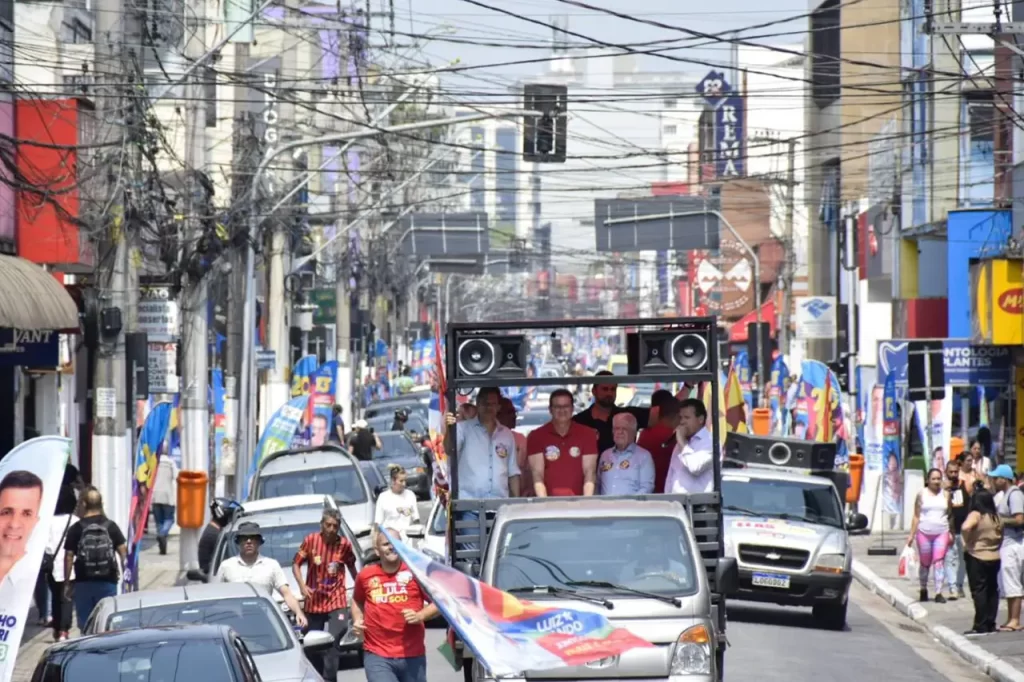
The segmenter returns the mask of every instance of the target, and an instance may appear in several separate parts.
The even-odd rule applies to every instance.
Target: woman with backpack
[[[77,506],[77,499],[73,488],[66,484],[60,490],[54,516],[51,521],[48,539],[41,568],[46,574],[49,589],[51,606],[51,620],[55,642],[68,639],[72,618],[72,602],[66,595],[65,585],[73,584],[74,576],[73,568],[70,574],[65,575],[64,548],[67,534],[71,526],[80,521],[74,513]]]

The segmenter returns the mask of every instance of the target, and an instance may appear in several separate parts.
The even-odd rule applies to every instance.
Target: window
[[[205,102],[205,127],[209,128],[217,126],[218,115],[217,114],[217,79],[216,72],[211,68],[205,68],[203,76],[203,95]]]
[[[842,528],[844,524],[842,508],[832,486],[826,485],[807,484],[797,481],[771,480],[759,480],[744,476],[728,476],[723,479],[722,486],[723,505],[727,513],[756,516],[776,517],[789,516],[797,520],[806,519],[811,522]]]
[[[167,641],[116,648],[98,648],[77,650],[65,658],[62,672],[64,680],[139,680],[158,679],[164,682],[194,682],[198,680],[234,680],[235,674],[229,652],[219,640],[188,640],[184,641]]]
[[[669,98],[664,100],[664,109],[676,109],[678,104],[677,100],[673,98]]]
[[[361,503],[367,500],[357,468],[351,465],[344,466],[286,472],[263,476],[259,479],[256,499],[266,499],[291,495],[312,494],[321,494],[332,495],[341,505]]]
[[[92,30],[82,22],[76,19],[72,19],[61,24],[61,41],[70,44],[86,44],[92,42]]]
[[[986,207],[992,204],[994,197],[994,139],[995,113],[991,91],[964,96],[962,111],[962,125],[964,133],[961,137],[961,174],[960,205],[968,207]]]
[[[811,17],[811,87],[812,99],[819,108],[824,108],[839,98],[840,91],[840,8],[838,0],[826,0]]]
[[[378,433],[382,446],[382,450],[375,450],[373,454],[374,459],[417,459],[419,456],[416,447],[404,433]]]
[[[665,135],[677,135],[677,125],[665,125],[663,131]]]

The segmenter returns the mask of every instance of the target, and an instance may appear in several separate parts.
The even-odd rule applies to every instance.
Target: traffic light
[[[524,117],[523,154],[525,160],[537,163],[564,163],[566,158],[567,112],[567,87],[559,85],[528,84],[524,86],[524,108],[528,113]]]
[[[848,383],[849,375],[849,356],[845,353],[840,355],[838,359],[833,360],[827,363],[828,368],[834,373],[838,381],[841,391],[845,392],[849,392],[849,387]]]

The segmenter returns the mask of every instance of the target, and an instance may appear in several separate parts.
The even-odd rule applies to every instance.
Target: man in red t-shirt
[[[425,622],[438,614],[437,607],[427,602],[427,596],[388,540],[388,535],[399,536],[399,531],[386,529],[386,533],[377,533],[375,547],[381,563],[366,566],[356,577],[352,604],[353,632],[364,639],[364,668],[368,681],[427,682],[426,665]]]
[[[666,398],[661,399],[658,405],[652,405],[652,415],[657,407],[658,421],[642,431],[636,444],[651,453],[654,462],[655,472],[655,480],[654,493],[664,493],[665,484],[673,452],[676,445],[676,437],[675,432],[680,420],[681,401],[670,395]]]
[[[556,389],[549,397],[549,410],[552,417],[551,421],[532,431],[527,438],[527,453],[537,497],[560,496],[593,496],[596,490],[598,449],[598,434],[596,430],[573,421],[574,400],[571,392],[565,389]]]
[[[310,629],[328,631],[334,636],[336,643],[344,633],[348,624],[346,617],[346,568],[353,577],[357,574],[355,556],[351,543],[340,534],[341,516],[337,509],[325,509],[321,521],[321,531],[306,536],[293,559],[293,573],[304,600],[304,607]],[[323,654],[309,657],[315,669],[327,680],[336,680],[339,662],[337,650],[332,647]],[[300,567],[307,564],[307,573],[304,579]]]

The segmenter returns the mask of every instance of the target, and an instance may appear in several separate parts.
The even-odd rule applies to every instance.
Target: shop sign
[[[150,340],[163,341],[175,341],[179,333],[179,310],[178,303],[173,294],[171,287],[167,286],[145,286],[140,289],[138,308],[138,331],[145,333]]]
[[[152,343],[148,343],[148,371],[149,391],[151,395],[177,394],[181,388],[177,371],[177,343]]]
[[[56,368],[59,363],[59,332],[53,331],[23,330],[7,328],[0,328],[0,365],[5,367],[18,366],[38,368]]]
[[[1024,291],[1022,273],[1022,260],[1002,259],[981,260],[970,265],[970,279],[972,298],[974,304],[972,312],[972,341],[979,344],[1002,345],[1021,345],[1024,341]]]
[[[947,386],[985,386],[1005,388],[1012,382],[1013,348],[1005,346],[976,345],[965,339],[943,339],[944,374]],[[881,340],[878,345],[877,384],[884,384],[889,373],[895,373],[897,386],[905,388],[907,384],[908,340]]]

